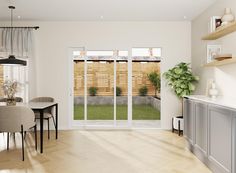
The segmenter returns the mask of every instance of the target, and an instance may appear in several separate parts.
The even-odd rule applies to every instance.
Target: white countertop
[[[228,98],[220,96],[214,99],[203,95],[191,95],[189,96],[185,96],[185,98],[193,99],[194,100],[201,101],[217,105],[233,109],[236,109],[236,99],[234,98]]]

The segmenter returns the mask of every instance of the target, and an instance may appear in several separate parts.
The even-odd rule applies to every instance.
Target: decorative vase
[[[223,25],[221,26],[226,25],[234,21],[235,18],[231,11],[231,8],[225,8],[225,13],[223,17],[221,18],[222,22],[223,23],[220,25]]]
[[[218,90],[216,89],[216,85],[214,81],[213,81],[211,85],[211,89],[209,90],[209,94],[211,98],[215,99],[218,95]]]
[[[15,106],[16,104],[16,99],[14,98],[7,98],[6,101],[7,106]]]

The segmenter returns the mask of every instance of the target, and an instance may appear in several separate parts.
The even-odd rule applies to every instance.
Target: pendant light
[[[10,37],[10,41],[11,51],[9,57],[7,58],[0,59],[0,64],[5,65],[19,65],[26,66],[27,64],[27,62],[23,60],[17,59],[16,58],[13,54],[13,11],[15,8],[14,6],[10,6],[8,7],[11,11],[11,25],[10,30],[11,28]]]

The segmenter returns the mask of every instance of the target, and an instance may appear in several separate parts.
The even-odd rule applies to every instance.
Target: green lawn
[[[88,120],[113,120],[113,106],[111,105],[88,105],[87,110],[87,112]],[[160,111],[156,109],[149,105],[134,105],[133,108],[133,120],[160,120]],[[117,105],[117,120],[127,120],[127,105]],[[84,118],[84,106],[82,105],[74,105],[74,120],[83,120]]]

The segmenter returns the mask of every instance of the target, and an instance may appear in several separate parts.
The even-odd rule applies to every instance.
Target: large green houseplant
[[[194,75],[191,71],[189,64],[185,63],[182,62],[182,63],[177,64],[174,68],[170,69],[166,72],[163,75],[167,81],[168,86],[170,86],[178,97],[181,98],[182,98],[186,95],[191,95],[195,89],[195,85],[194,85],[199,79],[199,77]]]

